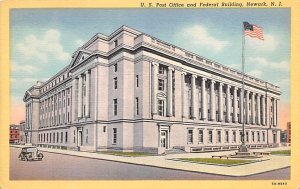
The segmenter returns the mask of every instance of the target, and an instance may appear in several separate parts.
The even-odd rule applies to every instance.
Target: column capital
[[[215,84],[217,82],[215,80],[211,79],[211,83]]]
[[[90,73],[90,70],[87,70],[83,73],[88,74]]]
[[[197,78],[198,76],[194,74],[192,74],[192,77]]]
[[[236,91],[239,89],[235,86],[232,86],[235,92]]]
[[[225,83],[219,82],[219,86],[221,86],[221,87],[225,85],[223,84]]]
[[[154,66],[158,66],[160,65],[156,62],[152,62],[152,65]]]
[[[203,76],[201,76],[203,81],[208,81],[206,80],[208,79]]]
[[[183,75],[187,75],[187,73],[183,71],[183,72],[180,73]]]
[[[169,66],[168,69],[170,71],[174,71],[175,69],[174,68]]]

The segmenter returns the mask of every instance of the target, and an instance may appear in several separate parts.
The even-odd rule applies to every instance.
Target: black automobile
[[[38,160],[42,160],[43,158],[43,154],[41,152],[40,153],[36,147],[23,147],[19,156],[19,160],[26,161]]]

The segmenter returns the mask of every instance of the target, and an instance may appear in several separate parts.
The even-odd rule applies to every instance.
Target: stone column
[[[207,120],[207,101],[206,86],[206,81],[207,79],[203,77],[202,78],[202,88],[201,86],[202,93],[201,98],[202,96],[202,120]]]
[[[266,125],[266,109],[265,102],[266,104],[265,100],[266,102],[265,97],[263,94],[262,99],[262,123],[260,124],[265,125]]]
[[[230,117],[231,111],[230,111],[231,109],[231,105],[230,96],[231,98],[230,91],[230,85],[227,85],[226,92],[226,115],[227,113],[226,118],[226,120],[229,124],[231,121]]]
[[[223,120],[223,84],[221,83],[219,83],[219,121],[222,122]]]
[[[82,75],[79,76],[78,89],[78,118],[82,118]]]
[[[181,75],[182,73],[181,81],[182,91],[181,89],[182,96],[181,101],[182,99],[182,117],[185,117],[186,114],[185,109],[185,97],[184,99],[185,95],[185,80],[186,72],[182,72]]]
[[[252,117],[252,124],[255,124],[255,97],[254,99],[255,95],[256,94],[252,93],[251,104],[251,111],[252,115],[251,113]]]
[[[277,101],[274,97],[273,104],[273,108],[274,106],[273,111],[273,121],[274,119],[273,124],[275,127],[277,124]]]
[[[245,113],[244,108],[244,94],[242,88],[240,91],[240,123],[243,123],[244,121],[245,116],[244,115],[244,111]],[[246,96],[246,105],[247,103],[247,95]],[[247,114],[247,110],[246,113],[246,117],[248,117]],[[248,90],[246,93],[247,94]],[[246,107],[247,109],[247,104]]]
[[[156,98],[158,87],[158,68],[159,64],[154,62],[152,64],[152,115],[157,114],[157,96]]]
[[[257,125],[260,125],[261,123],[261,117],[260,112],[261,114],[260,109],[261,111],[260,104],[260,94],[257,94]]]
[[[73,122],[77,120],[78,112],[78,86],[77,88],[78,84],[78,80],[79,80],[78,78],[74,78],[72,81],[72,93],[71,100],[72,98],[71,107],[73,107],[69,110],[71,110],[71,117],[70,121]]]
[[[196,80],[197,76],[196,75],[192,75],[191,80],[191,107],[192,111],[191,114],[192,114],[191,118],[194,119],[196,118],[197,106],[196,99],[195,101],[196,89]]]
[[[246,113],[245,120],[246,118],[245,123],[248,124],[250,123],[250,119],[249,106],[249,92],[247,89],[246,94],[246,103],[245,110],[246,108],[245,115]]]
[[[274,117],[273,115],[274,119],[273,117],[274,121],[274,126],[277,126],[277,99],[274,99]]]
[[[268,126],[269,128],[270,124],[270,97],[266,95],[266,126]]]
[[[234,89],[233,94],[234,92],[233,96],[233,100],[234,102],[232,103],[234,103],[233,107],[234,105],[233,110],[233,122],[236,123],[238,122],[237,115],[237,87],[234,86]]]
[[[85,100],[86,100],[85,102],[86,106],[85,111],[85,115],[86,117],[90,117],[90,71],[86,71],[85,73],[86,77],[86,96]]]
[[[168,75],[167,80],[168,84],[167,89],[167,115],[168,117],[172,117],[173,115],[173,84],[172,73],[174,70],[174,68],[170,67],[168,67]]]
[[[211,94],[211,121],[215,121],[216,117],[216,111],[215,104],[216,106],[215,101],[215,92],[214,88],[215,84],[215,81],[211,80],[211,86],[210,84]]]

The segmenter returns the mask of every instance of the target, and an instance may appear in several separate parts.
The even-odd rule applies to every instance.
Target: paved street
[[[198,173],[160,168],[140,165],[136,165],[103,160],[80,157],[59,154],[44,152],[43,151],[44,157],[43,161],[37,161],[27,162],[18,160],[18,156],[21,149],[19,148],[10,148],[10,179],[13,180],[66,180],[75,179],[79,180],[81,179],[90,180],[94,179],[103,180],[108,180],[112,179],[121,180],[194,180],[232,179],[241,180],[249,179],[253,180],[270,179],[272,180],[277,179],[289,179],[290,172],[290,168],[286,168],[265,173],[242,177],[234,177],[217,175],[202,173]]]

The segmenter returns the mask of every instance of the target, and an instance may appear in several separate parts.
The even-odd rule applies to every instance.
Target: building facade
[[[110,35],[96,34],[73,54],[71,63],[46,82],[39,82],[27,90],[23,99],[26,105],[26,126],[32,132],[28,133],[31,143],[40,146],[63,148],[86,151],[104,150],[108,149],[128,151],[144,151],[161,153],[169,149],[176,148],[191,152],[211,151],[237,149],[242,139],[242,123],[245,122],[245,142],[251,148],[257,148],[277,146],[280,142],[280,131],[277,127],[278,119],[278,105],[281,93],[280,88],[272,84],[245,74],[245,91],[242,95],[242,73],[233,69],[192,53],[148,35],[125,26],[123,26]],[[241,116],[243,110],[245,116]]]
[[[19,144],[20,138],[19,129],[19,125],[15,125],[14,124],[10,125],[10,132],[9,143],[12,144]]]

